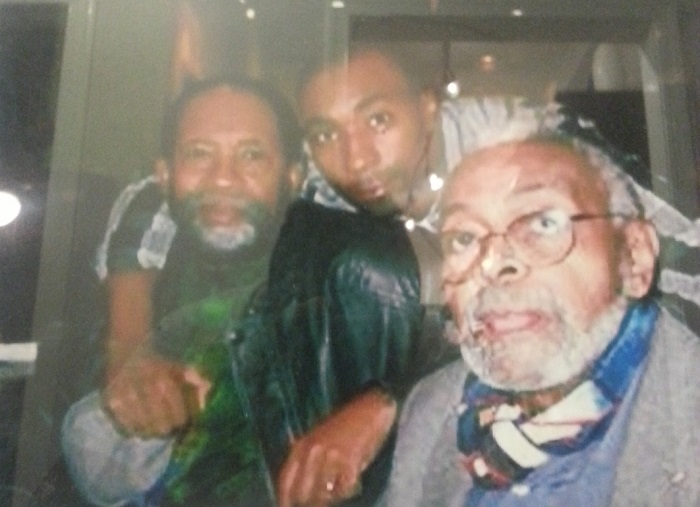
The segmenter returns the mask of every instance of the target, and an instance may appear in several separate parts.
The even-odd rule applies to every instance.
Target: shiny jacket
[[[428,308],[421,304],[420,268],[404,223],[393,218],[378,218],[363,212],[353,213],[330,209],[305,201],[297,201],[290,208],[271,258],[266,310],[273,323],[281,360],[294,382],[294,435],[306,432],[333,410],[369,388],[380,386],[400,402],[419,378],[457,356],[456,349],[446,344],[441,332],[442,308]],[[364,475],[361,495],[346,505],[371,505],[384,488],[389,469],[394,437]],[[278,470],[284,457],[279,455],[271,460],[273,469]]]

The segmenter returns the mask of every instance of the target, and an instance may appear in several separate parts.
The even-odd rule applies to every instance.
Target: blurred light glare
[[[246,11],[246,17],[251,20],[256,18],[256,11],[252,8],[248,8]]]
[[[440,190],[443,187],[444,183],[444,179],[433,173],[429,175],[429,182],[431,190],[434,191]]]
[[[496,64],[496,60],[494,56],[489,54],[485,54],[481,56],[479,61],[479,65],[482,71],[487,72],[494,71]]]
[[[5,226],[13,222],[19,215],[21,208],[21,204],[18,198],[13,194],[8,192],[0,191],[0,227]]]
[[[514,17],[519,17],[523,16],[523,11],[520,9],[515,9],[511,12]]]
[[[406,229],[409,231],[411,231],[415,228],[416,224],[415,220],[413,219],[407,219],[404,224]]]
[[[331,5],[332,5],[332,7],[337,9],[341,9],[345,7],[345,5],[344,1],[340,0],[334,0]]]
[[[460,92],[460,85],[458,81],[457,80],[453,80],[448,83],[445,87],[445,92],[449,98],[456,98],[459,96]]]

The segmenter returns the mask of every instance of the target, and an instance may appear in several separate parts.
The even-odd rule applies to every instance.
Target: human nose
[[[361,126],[354,126],[348,130],[347,136],[348,140],[348,169],[354,172],[361,172],[375,164],[378,158],[378,153],[370,130]]]
[[[237,159],[233,154],[221,153],[216,159],[210,173],[210,180],[213,186],[219,188],[229,188],[241,183],[241,173]]]
[[[495,234],[484,239],[486,243],[482,252],[481,257],[478,262],[483,277],[490,283],[503,284],[508,284],[518,280],[526,274],[529,268],[515,255],[515,252],[505,236],[501,234]]]

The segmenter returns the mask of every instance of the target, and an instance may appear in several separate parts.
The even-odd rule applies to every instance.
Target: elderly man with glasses
[[[444,255],[443,286],[452,321],[446,334],[461,346],[463,358],[421,381],[406,402],[400,426],[388,497],[388,505],[521,506],[683,506],[700,504],[700,432],[696,429],[700,408],[700,340],[649,295],[654,284],[659,244],[654,227],[646,219],[633,183],[623,170],[635,160],[611,148],[590,124],[557,105],[529,105],[520,100],[484,99],[474,101],[474,138],[465,130],[464,149],[441,200],[440,236]]]

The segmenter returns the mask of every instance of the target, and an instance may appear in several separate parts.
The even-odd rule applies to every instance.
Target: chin
[[[217,227],[199,227],[200,238],[205,245],[217,251],[228,252],[234,251],[244,247],[252,245],[257,239],[257,232],[255,227],[251,224],[247,223],[231,227],[215,226]]]

